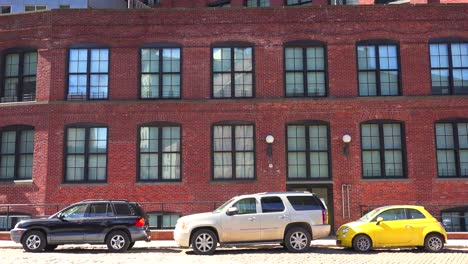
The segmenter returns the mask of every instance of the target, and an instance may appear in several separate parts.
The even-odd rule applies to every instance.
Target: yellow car
[[[357,251],[364,252],[368,251],[373,248],[390,247],[413,247],[424,248],[428,251],[433,252],[437,252],[442,250],[447,239],[447,235],[443,226],[428,212],[421,206],[409,206],[387,206],[378,208],[368,213],[356,221],[348,223],[340,227],[336,234],[336,242],[338,246],[353,248]]]

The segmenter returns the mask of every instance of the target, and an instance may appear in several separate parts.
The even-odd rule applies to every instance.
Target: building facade
[[[392,204],[421,204],[448,223],[453,230],[466,230],[468,222],[468,22],[468,5],[280,7],[260,8],[199,8],[136,10],[58,10],[0,17],[1,82],[0,87],[0,204],[42,203],[63,204],[90,198],[116,199],[173,204],[164,208],[147,207],[146,211],[153,212],[158,226],[180,215],[197,211],[195,202],[224,201],[235,195],[269,191],[306,190],[316,192],[328,203],[330,220],[336,228],[345,222],[357,219],[364,212],[377,206]],[[51,213],[36,209],[33,213],[22,207],[1,207],[1,213],[22,216]]]

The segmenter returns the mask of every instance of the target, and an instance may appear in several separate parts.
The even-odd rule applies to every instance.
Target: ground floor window
[[[152,213],[148,213],[149,223],[150,228],[153,229],[174,229],[176,224],[177,220],[181,217],[179,213],[167,212],[150,212]]]
[[[30,215],[21,214],[13,213],[15,214],[1,215],[0,216],[0,231],[8,231],[14,228],[15,225],[22,220],[32,219]]]
[[[441,213],[442,222],[447,232],[464,232],[468,231],[468,207],[464,207],[466,208],[454,208],[443,211]]]

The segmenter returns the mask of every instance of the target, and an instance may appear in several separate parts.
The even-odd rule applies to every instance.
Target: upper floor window
[[[270,0],[247,0],[245,3],[246,6],[249,7],[269,7],[270,5]]]
[[[160,124],[155,123],[140,127],[139,136],[139,181],[180,181],[181,177],[181,130],[180,126],[173,124]]]
[[[468,122],[443,122],[435,124],[436,143],[438,174],[439,177],[468,177]]]
[[[468,43],[435,43],[430,45],[431,76],[432,86],[432,94],[468,94]]]
[[[65,162],[65,182],[106,182],[107,178],[107,128],[102,126],[94,125],[78,125],[74,126],[70,126],[66,129]]]
[[[165,99],[174,98],[180,98],[181,94],[181,69],[180,65],[181,57],[181,52],[180,48],[143,48],[141,51],[141,75],[140,84],[141,82],[140,98],[145,99],[154,99],[161,98]]]
[[[359,95],[362,96],[390,96],[401,95],[400,86],[400,81],[399,58],[397,45],[393,44],[384,44],[373,45],[372,42],[365,42],[357,45],[358,67]]]
[[[32,179],[33,156],[34,150],[34,128],[27,126],[16,126],[12,127],[8,127],[0,131],[1,140],[0,145],[0,180],[21,180]]]
[[[362,171],[363,178],[386,178],[405,177],[405,163],[404,140],[402,124],[394,122],[380,121],[375,121],[361,124],[361,137],[362,159]]]
[[[70,9],[70,5],[69,4],[65,5],[66,4],[62,5],[59,5],[59,9]]]
[[[37,51],[26,51],[24,52],[14,52],[8,53],[4,56],[3,89],[0,91],[1,95],[1,102],[30,101],[34,101],[36,94],[36,84],[37,62]]]
[[[212,96],[215,98],[249,98],[254,97],[254,82],[253,51],[253,47],[214,47],[212,50],[213,68],[212,75],[213,89]]]
[[[310,5],[312,4],[312,0],[286,0],[286,5]]]
[[[327,95],[326,86],[326,69],[325,48],[320,44],[316,44],[304,42],[304,45],[299,45],[289,44],[285,49],[285,71],[286,97],[322,97]]]
[[[25,5],[25,9],[23,9],[27,12],[35,11],[46,10],[47,6],[45,5]]]
[[[230,2],[232,1],[228,0],[218,0],[208,4],[208,6],[213,7],[231,7],[231,3]]]
[[[77,99],[81,100],[86,99],[108,99],[109,67],[109,49],[105,48],[72,48],[69,52],[69,72],[68,76],[69,80],[68,89],[68,99],[72,100]]]
[[[303,122],[296,124],[291,124],[287,126],[287,164],[288,172],[287,174],[288,180],[301,180],[324,179],[331,179],[330,166],[330,150],[329,143],[330,139],[327,124],[323,122]]]
[[[11,6],[2,5],[1,7],[0,5],[0,14],[6,14],[11,13]]]
[[[254,126],[246,124],[232,124],[227,123],[213,126],[213,136],[212,140],[213,156],[213,180],[232,180],[255,179],[255,154],[254,135]]]

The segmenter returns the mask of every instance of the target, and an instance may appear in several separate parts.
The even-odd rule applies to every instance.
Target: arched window
[[[30,48],[15,48],[4,51],[3,60],[3,71],[0,75],[3,76],[0,93],[0,102],[32,101],[34,101],[36,97],[36,86],[37,64],[37,51]]]
[[[34,127],[20,125],[22,126],[10,126],[0,129],[1,142],[0,143],[0,180],[25,180],[32,179],[33,158],[34,148]]]

